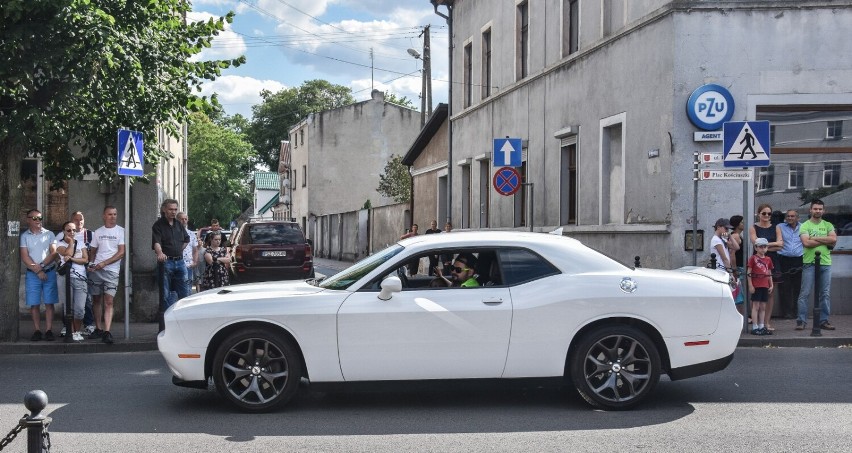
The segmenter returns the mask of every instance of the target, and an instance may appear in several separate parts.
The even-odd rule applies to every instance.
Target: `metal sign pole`
[[[129,318],[131,290],[132,285],[131,276],[131,264],[130,253],[127,253],[131,250],[130,243],[130,187],[129,176],[125,176],[125,260],[125,314],[124,326],[125,330],[125,339],[129,339],[130,335]]]

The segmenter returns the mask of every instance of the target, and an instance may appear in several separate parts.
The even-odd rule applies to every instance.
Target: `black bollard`
[[[41,390],[34,390],[27,393],[24,400],[24,406],[32,413],[28,416],[25,416],[22,422],[27,427],[27,453],[39,453],[43,451],[43,443],[44,435],[52,419],[42,414],[41,411],[45,409],[48,403],[48,398],[45,392]],[[49,444],[44,446],[49,449]]]
[[[640,260],[640,256],[635,256],[634,259],[634,267],[638,268],[641,267]]]
[[[166,296],[164,288],[165,270],[165,266],[163,262],[158,262],[158,278],[159,300],[159,307],[157,315],[159,330],[161,333],[165,328],[164,322],[165,302],[165,298]]]
[[[715,253],[711,253],[711,257],[710,262],[711,265],[710,268],[715,269],[717,268],[717,257]]]
[[[820,311],[821,307],[820,302],[820,293],[818,289],[821,276],[821,267],[820,258],[821,252],[815,252],[814,271],[814,284],[813,289],[814,295],[813,322],[811,336],[817,337],[822,336],[820,324]]]

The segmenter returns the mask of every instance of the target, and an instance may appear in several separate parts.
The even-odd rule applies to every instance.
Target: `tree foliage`
[[[254,160],[254,150],[242,134],[213,122],[203,113],[195,113],[189,125],[188,144],[189,159],[188,178],[189,189],[188,194],[189,216],[204,225],[212,218],[220,219],[225,224],[234,219],[251,203],[248,178],[252,171]]]
[[[391,92],[386,92],[384,95],[384,100],[389,103],[395,104],[406,108],[417,109],[410,98],[409,100],[405,95],[400,97],[395,94]]]
[[[179,125],[191,111],[210,110],[215,101],[195,96],[202,82],[217,77],[224,68],[243,63],[243,58],[225,61],[199,61],[197,57],[233,16],[187,24],[183,19],[192,6],[186,0],[4,0],[0,13],[0,53],[4,60],[0,68],[0,226],[21,218],[20,176],[23,156],[42,157],[45,179],[59,183],[63,180],[79,178],[88,173],[97,173],[103,181],[114,177],[116,132],[122,126],[146,133],[145,161],[155,163],[167,153],[156,145],[156,127],[165,127],[171,135],[177,136]],[[0,339],[11,339],[17,335],[19,262],[17,243],[1,241],[0,253],[9,265],[0,275]]]
[[[381,195],[392,198],[397,202],[401,203],[410,201],[411,197],[411,175],[409,174],[408,167],[402,163],[402,156],[396,155],[392,155],[390,159],[385,166],[383,172],[380,176],[380,181],[377,190]]]
[[[258,154],[260,162],[264,163],[272,171],[276,171],[278,167],[280,144],[281,140],[289,140],[289,128],[301,121],[311,113],[315,113],[355,103],[350,88],[333,84],[324,80],[310,80],[297,87],[284,89],[275,93],[265,90],[261,93],[262,103],[252,107],[253,117],[248,130],[248,137]]]

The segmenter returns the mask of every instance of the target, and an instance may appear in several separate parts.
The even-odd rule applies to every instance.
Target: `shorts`
[[[119,278],[119,273],[103,269],[90,271],[88,275],[90,280],[90,295],[95,296],[106,294],[113,297],[116,295]]]
[[[25,281],[26,303],[27,307],[38,307],[42,302],[46,305],[52,305],[58,302],[57,274],[55,268],[45,272],[47,279],[43,281],[39,279],[37,274],[31,271],[25,271]]]
[[[755,291],[751,298],[751,302],[768,302],[769,294],[769,288],[755,288]]]

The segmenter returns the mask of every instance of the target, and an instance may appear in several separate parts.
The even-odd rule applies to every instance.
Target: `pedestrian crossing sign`
[[[723,161],[724,167],[766,167],[770,165],[770,126],[769,121],[752,121],[750,122],[726,122],[723,126]]]
[[[133,131],[126,129],[118,129],[118,144],[117,148],[118,154],[118,175],[123,176],[144,176],[143,134],[137,131]]]

